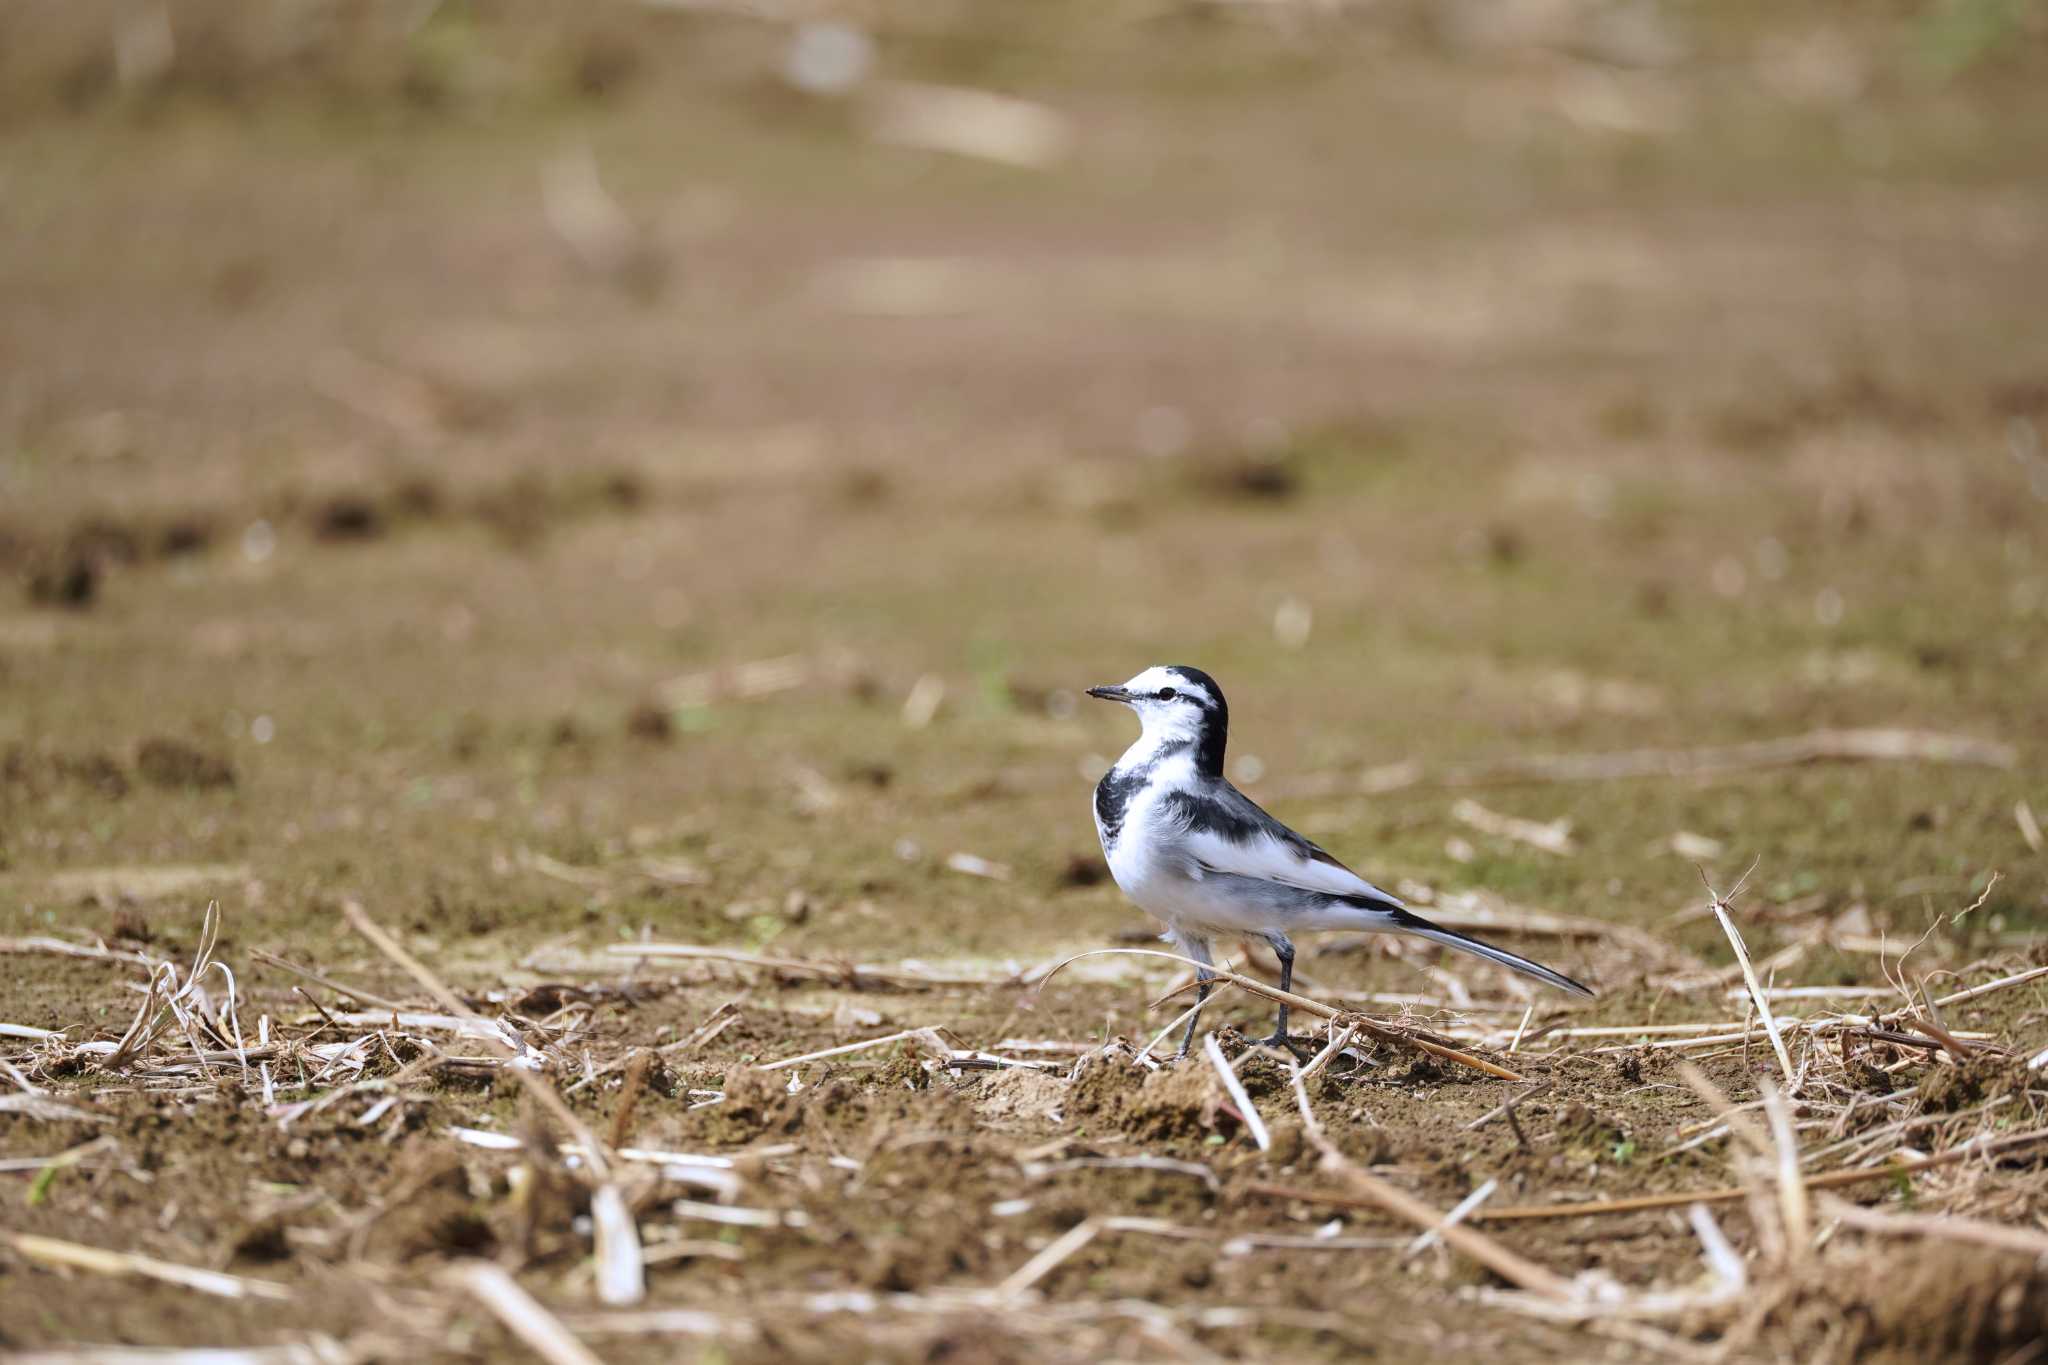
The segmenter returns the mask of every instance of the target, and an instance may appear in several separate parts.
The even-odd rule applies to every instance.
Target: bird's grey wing
[[[1403,908],[1400,900],[1365,880],[1319,846],[1282,824],[1227,782],[1215,782],[1203,791],[1176,791],[1167,798],[1168,809],[1183,828],[1187,854],[1205,871],[1266,881],[1391,909]]]

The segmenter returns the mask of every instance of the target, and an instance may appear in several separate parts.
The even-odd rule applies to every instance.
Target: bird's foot
[[[1273,1048],[1286,1052],[1298,1058],[1309,1052],[1316,1050],[1311,1039],[1305,1036],[1298,1038],[1282,1032],[1277,1033],[1255,1041],[1254,1046]]]

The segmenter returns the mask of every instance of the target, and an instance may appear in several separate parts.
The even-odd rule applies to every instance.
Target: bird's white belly
[[[1117,842],[1104,851],[1113,878],[1129,899],[1173,928],[1223,934],[1262,934],[1276,927],[1272,915],[1238,895],[1227,894],[1217,880],[1207,877],[1183,855],[1176,856],[1176,840],[1153,827],[1155,799],[1148,793],[1134,801]]]

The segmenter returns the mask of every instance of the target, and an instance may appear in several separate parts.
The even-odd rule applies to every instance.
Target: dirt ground
[[[876,4],[850,9],[873,63],[847,93],[795,89],[790,53],[848,47],[777,6],[168,5],[40,7],[9,17],[0,63],[0,1114],[0,1348],[261,1347],[251,1361],[496,1359],[522,1349],[468,1275],[499,1265],[602,1360],[2028,1359],[2048,1298],[2035,1251],[1869,1231],[1828,1199],[2042,1235],[2047,976],[1943,1006],[1937,999],[2047,963],[2048,579],[2048,27],[2026,7],[1523,4]],[[1420,946],[1334,937],[1302,945],[1300,993],[1449,1041],[1530,1087],[1365,1033],[1302,1086],[1334,1164],[1305,1125],[1263,1001],[1225,991],[1206,1015],[1246,1094],[1209,1064],[1137,1058],[1182,1007],[1175,963],[1077,952],[1154,943],[1100,864],[1088,799],[1134,725],[1078,692],[1160,661],[1199,664],[1228,688],[1239,785],[1369,876],[1600,988],[1580,1003]],[[1778,1062],[1706,896],[1750,876],[1732,911],[1762,977],[1802,1032],[1785,1114],[1810,1175],[2016,1138],[1920,1174],[1816,1189],[1805,1225],[1680,1067],[1688,1059],[1759,1127]],[[611,1161],[646,1255],[644,1300],[607,1299],[577,1135],[346,916],[351,902],[518,1043]],[[1497,1181],[1468,1226],[1528,1263],[1644,1311],[1543,1315],[1470,1256],[1359,1197],[1361,1175],[1444,1210]],[[1500,1218],[1488,1210],[1747,1186],[1712,1212],[1752,1281],[1741,1301],[1643,1308],[1717,1283],[1687,1203],[1601,1216]],[[191,968],[216,903],[218,970],[171,1015],[144,1008],[151,974]],[[37,1237],[234,1277],[112,1276]],[[952,151],[928,145],[938,87],[1028,99],[943,105]],[[900,1040],[764,1072],[761,1065],[897,1034]],[[1296,1015],[1300,1063],[1323,1049],[1322,1022]],[[634,944],[694,944],[724,957],[636,956]],[[124,1051],[138,1007],[164,1031]]]

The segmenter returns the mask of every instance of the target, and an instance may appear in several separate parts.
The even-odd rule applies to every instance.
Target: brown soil
[[[1156,934],[1108,880],[1088,819],[1089,787],[1131,730],[1080,692],[1159,660],[1200,663],[1231,689],[1233,778],[1339,856],[1418,899],[1476,892],[1614,929],[1500,935],[1601,990],[1582,1006],[1412,943],[1304,941],[1298,990],[1448,1033],[1545,1088],[1496,1113],[1518,1088],[1396,1043],[1361,1043],[1308,1084],[1314,1118],[1348,1159],[1445,1211],[1490,1179],[1498,1207],[1715,1190],[1750,1178],[1654,1029],[1748,1016],[1694,865],[1725,890],[1756,865],[1736,914],[1771,985],[1883,989],[1785,1007],[1889,1016],[1818,1047],[1792,1116],[1804,1149],[1938,1151],[2041,1126],[2048,981],[1938,1011],[1985,1052],[1956,1065],[1900,1018],[1899,978],[1930,998],[2042,960],[2048,647],[2048,255],[2048,43],[2028,6],[891,4],[867,8],[878,65],[854,96],[797,95],[786,22],[665,6],[172,6],[168,57],[152,10],[106,0],[12,19],[0,69],[0,1100],[0,1353],[84,1346],[299,1347],[353,1360],[507,1359],[520,1347],[444,1273],[493,1259],[608,1361],[1624,1360],[1726,1346],[1726,1359],[2012,1359],[2044,1332],[2032,1258],[1834,1230],[1808,1263],[1773,1261],[1770,1201],[1713,1206],[1756,1283],[1736,1310],[1612,1331],[1545,1323],[1475,1293],[1501,1286],[1461,1253],[1274,1242],[1413,1236],[1406,1222],[1341,1205],[1279,1058],[1243,1054],[1272,1008],[1225,992],[1206,1015],[1272,1137],[1265,1151],[1204,1056],[1148,1070],[1135,1053],[1182,1006],[1159,959],[1090,959],[1031,989],[1019,969]],[[388,1017],[441,1008],[345,922],[354,899],[481,1011],[531,1040],[580,1123],[637,1148],[731,1158],[730,1181],[624,1161],[617,1179],[651,1254],[645,1308],[714,1314],[715,1331],[629,1331],[596,1294],[587,1164],[477,1040]],[[1835,763],[1447,789],[1439,776],[1550,756],[1684,750],[1849,728],[1931,730],[2009,745],[2009,762]],[[156,963],[190,964],[211,901],[245,1039],[269,1020],[273,1097],[235,1062],[179,1071],[182,1033],[109,1070]],[[1677,1208],[1474,1225],[1554,1273],[1665,1291],[1700,1282],[1701,1243]],[[1018,94],[1067,121],[1065,157],[1025,166],[892,142],[886,100],[933,85]],[[2021,1146],[1835,1196],[2038,1228],[2048,1208],[2041,1148]],[[287,1303],[55,1267],[18,1245],[23,1232],[280,1284]],[[918,1028],[1046,1071],[946,1068],[918,1038],[768,1073],[760,1064]],[[1756,1033],[1685,1054],[1740,1105],[1778,1065]],[[1571,825],[1570,854],[1479,831],[1454,812],[1467,795],[1505,817]],[[1044,1276],[1012,1299],[991,1292],[1088,1220],[1117,1219]],[[709,945],[826,970],[620,955],[639,940]],[[989,983],[925,988],[853,970],[916,963]],[[360,1072],[319,1051],[365,1039]]]

